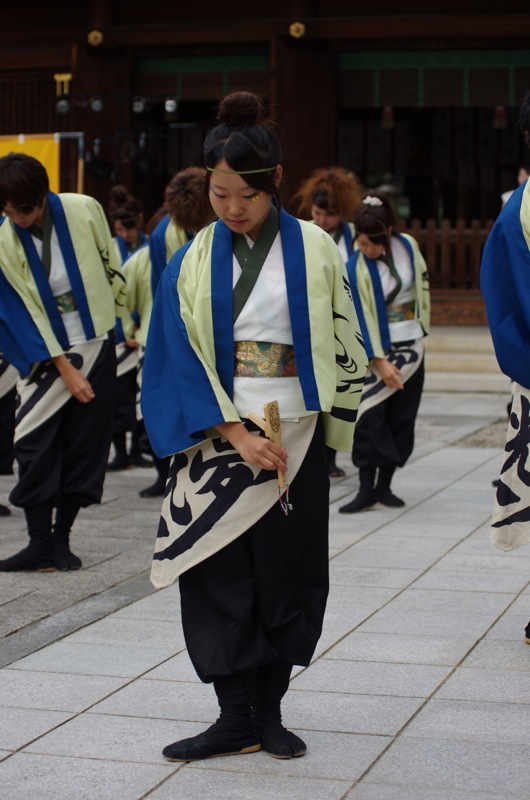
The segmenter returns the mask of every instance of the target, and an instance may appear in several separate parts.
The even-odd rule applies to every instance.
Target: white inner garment
[[[288,303],[281,238],[279,233],[275,239],[251,293],[234,326],[234,341],[276,342],[282,344],[293,344]],[[263,417],[263,405],[273,400],[278,400],[281,419],[292,420],[314,413],[306,410],[298,377],[266,378],[250,377],[234,377],[234,404],[240,416],[245,417],[252,411]],[[240,265],[234,255],[233,262],[233,286],[241,274]],[[254,242],[245,235],[247,243],[252,247]]]
[[[391,237],[390,241],[395,267],[402,281],[402,286],[399,292],[391,304],[401,304],[412,302],[415,298],[415,276],[409,253],[404,244],[397,237]],[[389,323],[390,338],[392,342],[401,342],[415,339],[424,335],[420,322],[416,319]],[[385,300],[395,288],[397,284],[388,267],[384,262],[378,260],[377,265]]]

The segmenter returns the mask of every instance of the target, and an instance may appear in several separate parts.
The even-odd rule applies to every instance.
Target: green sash
[[[243,309],[255,285],[262,267],[270,251],[279,229],[279,222],[278,211],[272,204],[269,213],[262,225],[252,249],[248,244],[243,234],[234,234],[234,253],[241,268],[242,272],[233,290],[233,318],[234,324]]]

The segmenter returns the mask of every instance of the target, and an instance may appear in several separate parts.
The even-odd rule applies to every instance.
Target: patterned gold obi
[[[54,297],[59,311],[62,314],[72,312],[77,310],[76,302],[72,291],[69,291]]]
[[[391,323],[411,320],[415,319],[415,300],[401,304],[390,304],[386,306],[388,322]]]
[[[258,377],[262,378],[283,377],[297,377],[297,371],[293,345],[266,342],[242,341],[234,343],[234,377]]]

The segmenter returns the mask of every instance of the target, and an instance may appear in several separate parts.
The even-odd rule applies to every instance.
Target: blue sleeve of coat
[[[151,265],[151,285],[153,298],[155,297],[159,281],[166,266],[166,249],[165,236],[167,228],[171,220],[170,216],[166,215],[156,226],[152,232],[149,242]]]
[[[502,211],[486,241],[481,264],[480,283],[485,303],[489,325],[497,359],[501,370],[513,380],[530,390],[530,253],[523,229],[524,224],[530,236],[530,221],[521,218],[521,203],[526,184],[517,189]]]
[[[51,357],[48,349],[39,331],[21,298],[8,281],[3,272],[0,269],[0,347],[6,358],[18,371],[23,376],[28,375],[36,362],[47,360]]]
[[[160,458],[179,452],[197,444],[205,438],[205,430],[224,420],[210,380],[201,362],[190,343],[186,328],[181,316],[178,293],[176,287],[182,262],[189,244],[177,251],[163,272],[154,302],[147,340],[142,381],[141,404],[146,428],[152,448]]]
[[[359,294],[357,286],[356,271],[356,267],[359,254],[359,251],[355,251],[353,255],[347,261],[346,265],[353,301],[357,315],[362,336],[368,359],[373,359],[374,353]]]

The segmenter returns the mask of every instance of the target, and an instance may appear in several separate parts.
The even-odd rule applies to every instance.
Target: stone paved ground
[[[285,702],[285,719],[309,744],[307,757],[280,763],[262,753],[185,765],[167,763],[159,756],[162,745],[205,728],[217,715],[212,689],[198,683],[186,655],[180,624],[177,586],[154,592],[148,581],[149,560],[158,514],[158,502],[139,499],[137,492],[151,480],[148,470],[135,470],[109,476],[103,506],[83,512],[75,529],[75,546],[86,567],[76,574],[0,575],[0,796],[9,800],[142,800],[196,799],[211,795],[240,799],[275,800],[502,800],[528,797],[526,770],[530,755],[530,718],[527,696],[530,654],[522,635],[530,610],[530,553],[526,547],[506,555],[489,544],[488,526],[505,425],[505,396],[425,393],[420,411],[416,449],[410,463],[395,477],[395,491],[406,499],[405,509],[376,509],[356,516],[340,515],[337,508],[354,492],[358,480],[346,454],[339,456],[348,476],[332,482],[330,558],[331,589],[323,634],[311,666],[297,670]],[[10,554],[23,538],[23,518],[16,509],[11,519],[1,521],[0,557]],[[12,478],[0,479],[0,497],[6,497]]]

